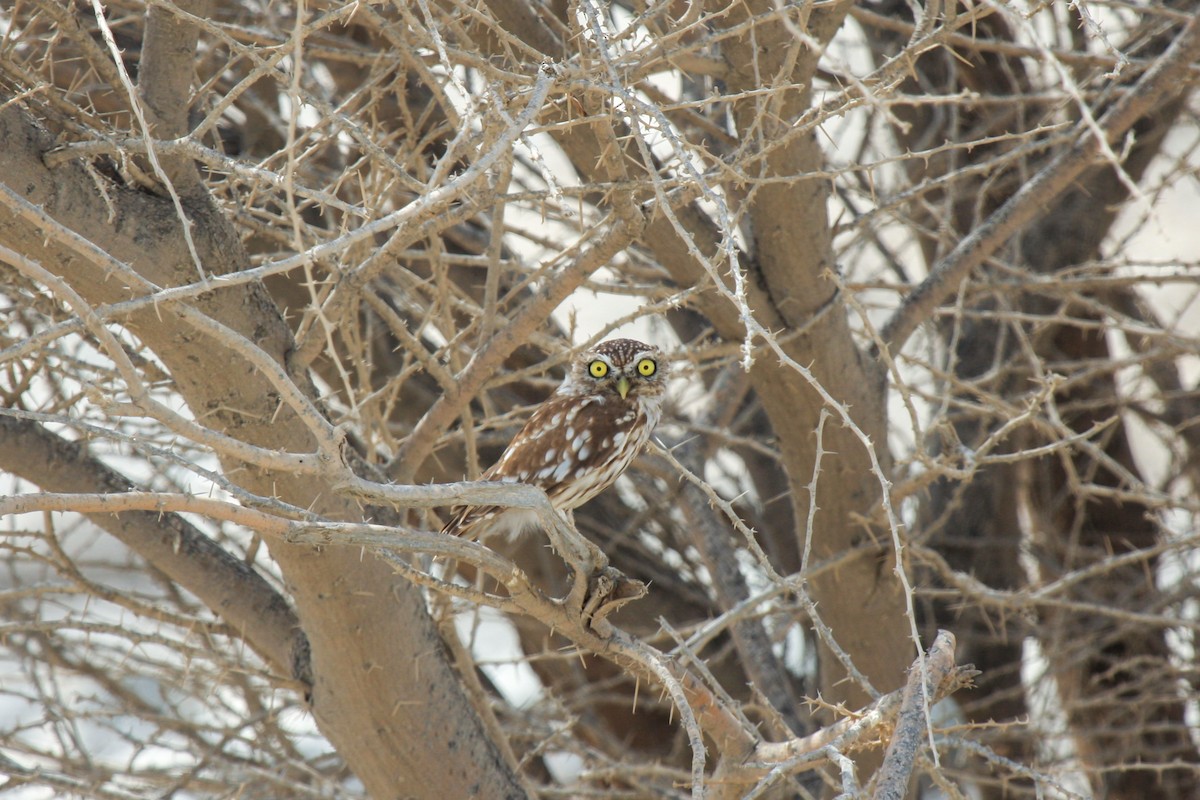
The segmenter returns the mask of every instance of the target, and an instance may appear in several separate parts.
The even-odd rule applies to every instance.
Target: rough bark
[[[445,655],[437,629],[429,619],[421,593],[381,563],[342,550],[283,545],[271,549],[290,586],[294,607],[311,647],[313,711],[321,727],[374,797],[391,797],[398,787],[416,797],[462,796],[519,797],[525,793],[483,728]],[[41,158],[54,145],[17,106],[0,110],[0,141],[7,143],[0,160],[5,184],[69,229],[101,247],[159,287],[194,281],[195,273],[170,202],[142,192],[109,186],[112,220],[88,173],[70,164],[48,171]],[[173,380],[191,408],[211,426],[247,442],[283,451],[307,452],[314,446],[310,434],[287,408],[280,408],[277,393],[257,371],[162,309],[137,314],[126,322],[170,368]],[[293,340],[280,314],[261,287],[216,290],[195,306],[249,339],[283,365]],[[126,299],[126,289],[91,263],[48,242],[45,235],[7,217],[0,219],[0,238],[71,280],[72,285],[94,305]],[[231,464],[227,466],[245,488],[304,506],[313,505],[330,515],[353,518],[360,511],[311,478],[268,473]],[[214,272],[235,271],[246,264],[238,241],[213,205],[201,200],[187,205],[195,239],[206,266]]]
[[[228,624],[230,631],[241,637],[263,657],[277,675],[299,681],[302,686],[312,680],[308,672],[308,644],[286,599],[273,589],[256,571],[227,552],[179,515],[164,515],[152,512],[127,512],[120,514],[91,514],[88,518],[142,556],[148,563],[194,594]],[[127,491],[132,482],[87,454],[86,447],[53,434],[34,421],[0,415],[0,470],[19,476],[46,491],[83,493]]]

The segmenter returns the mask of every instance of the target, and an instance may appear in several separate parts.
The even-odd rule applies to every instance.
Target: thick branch
[[[243,635],[247,643],[281,674],[307,682],[311,679],[306,658],[307,643],[287,602],[261,576],[178,515],[156,511],[124,511],[120,514],[87,513],[88,518],[132,549],[153,566],[190,591]],[[54,492],[128,492],[131,482],[89,455],[84,445],[63,439],[34,422],[0,414],[0,469]]]
[[[930,319],[936,308],[954,293],[963,279],[1027,224],[1033,221],[1089,167],[1093,165],[1105,146],[1115,145],[1137,121],[1167,100],[1189,90],[1195,79],[1191,67],[1200,57],[1200,18],[1193,18],[1179,34],[1163,56],[1097,123],[1104,136],[1104,142],[1099,141],[1086,123],[1080,123],[1076,144],[1056,158],[1022,187],[981,225],[965,238],[944,258],[936,264],[930,274],[908,297],[882,330],[882,338],[892,352],[898,352],[919,325]]]
[[[525,794],[512,769],[489,739],[448,661],[420,590],[398,581],[388,567],[346,550],[319,550],[275,542],[270,550],[292,587],[294,605],[312,648],[314,712],[323,730],[371,792],[385,797],[402,783],[421,796],[466,796],[474,785],[493,797],[516,797]],[[167,366],[180,393],[210,428],[257,447],[293,451],[311,446],[313,430],[280,398],[282,386],[272,382],[294,342],[284,320],[261,286],[248,285],[206,295],[185,307],[237,336],[195,336],[174,306],[135,313],[127,323]],[[0,160],[2,181],[64,229],[72,231],[157,287],[187,283],[196,272],[171,202],[110,182],[103,197],[96,192],[93,176],[75,163],[48,171],[41,158],[55,143],[18,104],[0,106]],[[54,231],[31,226],[7,210],[0,210],[0,241],[70,276],[71,287],[91,305],[125,299],[129,295],[103,264],[46,235]],[[335,495],[323,479],[281,471],[245,468],[229,472],[249,490],[348,519],[362,514],[352,501]],[[189,208],[196,246],[207,265],[235,272],[249,261],[229,221],[209,202],[198,202]],[[428,776],[429,762],[449,762],[453,752],[461,767]],[[266,376],[242,345],[270,359]],[[309,405],[314,393],[299,375],[299,390]],[[422,786],[412,783],[419,775],[429,779]],[[445,712],[431,716],[430,706]]]
[[[897,719],[897,724],[878,774],[874,798],[878,800],[902,800],[906,795],[916,756],[922,744],[927,741],[928,722],[932,707],[955,667],[955,637],[947,631],[941,631],[923,660],[918,660],[910,670],[908,681],[902,692],[902,699]]]
[[[188,116],[191,104],[191,86],[194,73],[193,58],[198,38],[198,27],[162,6],[152,5],[146,13],[146,26],[138,76],[138,91],[149,113],[150,132],[158,139],[171,139],[184,135],[188,129]],[[162,160],[163,167],[172,183],[186,193],[203,193],[198,172],[187,157],[173,156]],[[211,2],[207,0],[177,0],[180,9],[204,18],[211,13]]]

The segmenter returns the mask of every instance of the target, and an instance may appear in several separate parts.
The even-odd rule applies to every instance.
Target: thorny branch
[[[1169,3],[598,3],[238,4],[31,2],[4,11],[0,50],[0,403],[5,627],[0,662],[5,707],[35,702],[52,736],[38,739],[23,721],[0,723],[9,782],[101,797],[240,792],[330,800],[397,783],[408,747],[501,781],[496,796],[770,797],[806,773],[850,796],[901,797],[916,771],[946,793],[987,797],[997,779],[1024,793],[1069,792],[1082,779],[1099,795],[1139,799],[1195,767],[1182,692],[1196,571],[1194,258],[1145,253],[1136,235],[1154,220],[1092,232],[1123,203],[1104,180],[1171,220],[1165,198],[1188,187],[1200,150],[1191,136],[1200,36],[1194,16]],[[581,344],[627,334],[666,345],[675,374],[660,449],[569,521],[531,487],[455,481],[487,466]],[[439,535],[432,509],[467,502],[533,509],[545,534],[486,545]],[[474,705],[451,715],[482,738],[453,753],[418,724],[454,705],[425,685],[444,660],[442,632]],[[1097,240],[1080,255],[1033,268],[1012,243],[1049,213]],[[894,579],[897,646],[872,670],[877,621],[863,610]],[[825,674],[866,697],[852,713],[825,692],[811,716],[797,703]],[[236,368],[191,376],[174,349],[199,346]],[[982,661],[981,687],[930,712],[972,673],[955,665],[955,641],[965,660]],[[1157,132],[1137,125],[1166,104],[1183,109]],[[1049,664],[1043,678],[1022,667],[1031,641]],[[429,623],[384,636],[399,609]],[[201,264],[214,218],[231,233]],[[879,376],[878,386],[836,386],[844,374]],[[796,425],[789,411],[811,395],[811,424]],[[894,693],[909,657],[945,627]],[[268,446],[246,430],[297,432]],[[120,741],[118,758],[75,744]],[[776,385],[789,388],[770,416],[763,400]],[[820,548],[834,529],[848,532],[833,553]],[[507,695],[522,680],[536,686],[522,702]],[[1024,703],[1036,693],[1062,721]]]

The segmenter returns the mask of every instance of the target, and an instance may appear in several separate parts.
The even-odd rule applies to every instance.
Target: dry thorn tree
[[[11,797],[951,797],[1196,797],[1197,477],[1197,125],[1192,89],[1200,80],[1200,26],[1191,3],[1164,0],[1051,2],[447,0],[276,3],[17,0],[0,10],[1,471],[0,774]],[[618,484],[566,521],[537,489],[476,482],[581,345],[632,332],[667,349],[677,376],[658,439]],[[490,502],[534,509],[545,533],[474,543],[437,533],[452,504]]]

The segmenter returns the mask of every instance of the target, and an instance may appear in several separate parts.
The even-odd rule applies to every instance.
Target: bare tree
[[[0,13],[0,263],[4,263],[0,451],[5,576],[0,584],[0,772],[27,796],[565,797],[1064,796],[1187,798],[1197,793],[1197,402],[1196,119],[1191,90],[1200,80],[1200,23],[1186,2],[551,2],[242,3],[21,0]],[[655,443],[616,486],[566,520],[532,487],[476,482],[580,347],[621,332],[655,340],[673,359],[670,407]],[[512,541],[468,541],[438,533],[450,507],[467,501],[532,508],[544,531]]]

